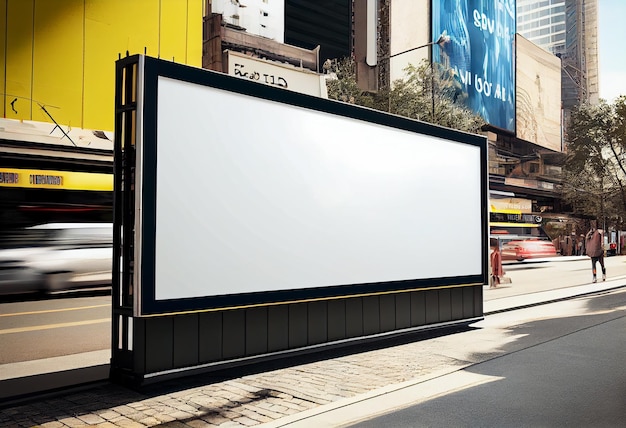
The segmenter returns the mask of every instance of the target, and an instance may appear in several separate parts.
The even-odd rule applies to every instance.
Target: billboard
[[[556,56],[534,44],[518,34],[516,38],[517,73],[517,98],[516,103],[517,109],[516,120],[517,124],[516,131],[517,137],[555,151],[561,151],[561,60]]]
[[[243,306],[467,284],[483,284],[486,277],[487,195],[486,138],[396,116],[147,57],[140,57],[137,109],[136,182],[131,185],[137,209],[133,229],[136,234],[135,256],[136,316]],[[465,249],[465,256],[449,264],[450,241]],[[462,210],[446,210],[451,194]],[[456,173],[441,174],[442,162]]]
[[[450,39],[439,45],[433,45],[433,61],[441,64],[454,70],[463,94],[461,98],[470,109],[479,114],[491,125],[511,132],[515,132],[515,70],[514,37],[516,30],[516,11],[515,0],[432,0],[432,28],[433,40],[437,40],[440,35],[447,35]]]

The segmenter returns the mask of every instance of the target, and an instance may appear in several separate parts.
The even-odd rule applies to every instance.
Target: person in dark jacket
[[[593,283],[597,282],[597,273],[596,268],[597,262],[599,262],[602,270],[602,280],[606,281],[606,271],[604,263],[604,250],[603,245],[604,239],[602,230],[597,228],[597,222],[593,219],[591,222],[591,228],[587,234],[586,233],[585,242],[586,253],[591,259],[592,265]]]

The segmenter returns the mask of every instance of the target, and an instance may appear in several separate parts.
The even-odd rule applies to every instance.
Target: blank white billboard
[[[154,261],[154,297],[155,301],[384,282],[484,275],[486,205],[485,145],[460,142],[193,83],[159,75],[157,83]]]

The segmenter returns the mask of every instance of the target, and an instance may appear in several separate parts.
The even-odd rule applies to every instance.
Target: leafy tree
[[[597,105],[583,104],[573,111],[567,129],[567,156],[563,173],[563,198],[572,205],[575,213],[597,218],[608,226],[620,226],[621,220],[626,218],[626,96],[621,96],[613,104],[603,100]]]
[[[374,94],[361,90],[358,86],[356,79],[356,66],[352,58],[345,58],[332,61],[328,60],[324,65],[324,70],[332,76],[326,81],[328,94],[328,98],[366,107],[378,109],[379,102]]]
[[[359,88],[356,81],[355,64],[352,57],[326,63],[325,70],[335,77],[327,80],[327,86],[329,98],[359,105],[468,132],[479,133],[485,122],[481,117],[462,105],[463,97],[460,83],[454,75],[453,71],[438,64],[430,65],[427,61],[423,61],[419,66],[409,65],[405,70],[407,78],[394,81],[391,88],[384,88],[375,93],[364,91]]]

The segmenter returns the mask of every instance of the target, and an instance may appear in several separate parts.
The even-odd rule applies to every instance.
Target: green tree
[[[330,74],[331,78],[327,79],[326,83],[329,98],[352,104],[358,105],[371,108],[379,109],[377,97],[374,94],[361,90],[358,86],[356,79],[356,67],[352,58],[344,58],[339,60],[327,61],[324,65],[324,70]]]
[[[423,61],[419,66],[409,65],[405,70],[406,78],[394,81],[391,88],[384,88],[375,93],[364,91],[359,88],[356,81],[355,64],[352,58],[345,58],[330,62],[324,68],[334,77],[327,80],[328,98],[359,105],[463,131],[475,133],[480,133],[485,122],[480,116],[463,106],[464,98],[460,83],[452,71],[438,64],[430,65],[427,61]]]
[[[626,218],[626,96],[621,96],[613,104],[603,100],[597,105],[583,104],[573,111],[568,124],[566,140],[567,144],[567,156],[563,173],[563,198],[571,204],[575,213],[597,218],[609,226],[620,226],[621,220]]]

